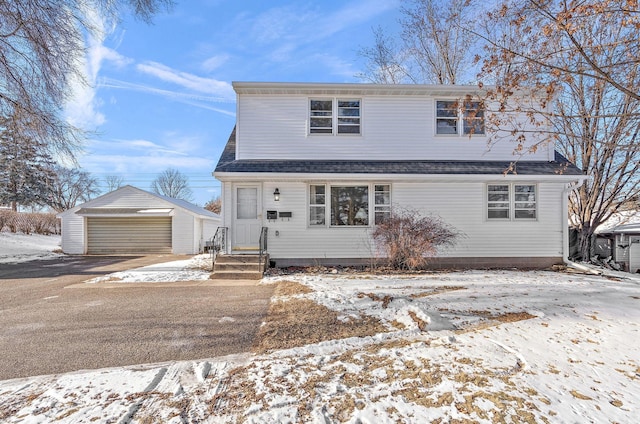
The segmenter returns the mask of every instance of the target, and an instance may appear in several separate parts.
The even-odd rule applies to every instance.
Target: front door
[[[259,239],[261,228],[261,216],[259,207],[260,201],[260,190],[258,185],[244,185],[235,187],[235,204],[233,240],[232,250],[259,250]]]

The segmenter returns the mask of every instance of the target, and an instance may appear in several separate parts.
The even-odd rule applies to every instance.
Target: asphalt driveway
[[[272,286],[184,283],[100,285],[84,285],[80,283],[93,277],[146,265],[185,258],[169,255],[156,255],[137,257],[62,257],[58,259],[17,264],[0,264],[0,379],[4,379],[108,367],[177,360],[203,359],[248,351],[265,316],[273,290]]]

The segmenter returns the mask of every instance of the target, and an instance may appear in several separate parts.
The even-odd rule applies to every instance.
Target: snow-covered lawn
[[[0,421],[29,423],[52,422],[72,423],[145,422],[247,422],[254,423],[299,422],[328,423],[463,422],[636,423],[640,414],[640,283],[631,276],[627,279],[548,272],[473,271],[401,276],[331,275],[298,275],[266,278],[262,284],[274,284],[284,279],[312,288],[276,298],[272,302],[314,301],[338,313],[337,325],[369,316],[379,319],[386,331],[364,337],[331,340],[284,350],[194,361],[108,369],[0,382]]]
[[[54,235],[49,236],[34,234],[29,235],[20,233],[0,232],[0,263],[16,263],[39,259],[46,259],[53,258],[60,255],[60,236]]]

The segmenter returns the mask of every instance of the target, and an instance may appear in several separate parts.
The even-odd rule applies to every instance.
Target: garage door
[[[172,253],[172,244],[171,217],[118,218],[88,217],[87,222],[87,239],[88,245],[87,250],[89,254],[110,254],[165,253]]]

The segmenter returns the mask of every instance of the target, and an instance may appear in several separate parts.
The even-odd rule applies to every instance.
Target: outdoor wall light
[[[274,196],[274,201],[279,201],[280,199],[280,192],[278,188],[276,188],[273,194]]]

